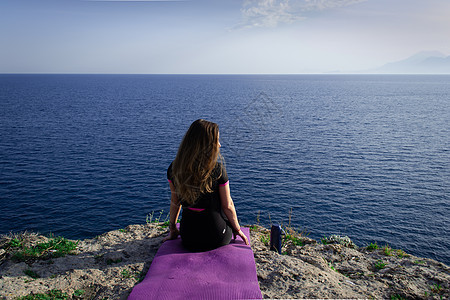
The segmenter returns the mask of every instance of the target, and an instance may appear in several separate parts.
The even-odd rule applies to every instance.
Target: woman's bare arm
[[[176,227],[176,222],[178,219],[180,213],[181,207],[181,205],[179,201],[176,193],[175,188],[172,182],[169,182],[170,187],[171,191],[171,202],[170,207],[169,230],[170,228],[169,236],[164,239],[164,241],[172,239],[176,239],[178,237],[179,233],[178,229]]]
[[[221,206],[223,211],[231,224],[233,231],[234,235],[239,235],[248,246],[249,244],[248,240],[247,238],[240,228],[233,200],[232,199],[230,193],[230,189],[229,184],[225,184],[227,185],[221,186],[219,188],[220,198],[221,202]]]

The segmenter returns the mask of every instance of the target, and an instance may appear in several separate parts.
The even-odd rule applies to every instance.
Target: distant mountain
[[[446,56],[440,52],[434,51],[429,52],[421,52],[404,60],[388,63],[381,67],[374,70],[370,70],[370,73],[404,74],[450,74],[450,56]]]

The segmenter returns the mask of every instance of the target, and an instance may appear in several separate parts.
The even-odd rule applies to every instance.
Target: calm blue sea
[[[293,212],[291,223],[296,227],[307,230],[313,239],[332,234],[348,235],[359,247],[371,242],[387,244],[413,254],[436,259],[450,265],[450,76],[352,75],[222,75],[0,75],[0,233],[30,230],[76,238],[87,238],[131,224],[144,223],[149,212],[169,211],[170,194],[166,178],[166,169],[174,158],[179,144],[190,123],[201,117],[220,124],[222,151],[226,161],[232,195],[242,223],[251,224],[258,222],[266,226],[270,221],[287,223],[290,208]]]

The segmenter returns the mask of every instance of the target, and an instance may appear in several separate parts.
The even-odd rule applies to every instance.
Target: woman
[[[181,235],[183,245],[191,251],[204,251],[212,249],[228,244],[231,240],[232,234],[240,236],[247,245],[249,244],[247,238],[240,228],[234,204],[230,194],[229,182],[224,165],[217,160],[223,161],[220,152],[219,131],[218,124],[200,119],[191,124],[182,141],[175,159],[168,168],[167,175],[171,191],[170,220],[170,235],[164,240],[174,239]],[[182,207],[184,207],[179,231],[175,225]]]

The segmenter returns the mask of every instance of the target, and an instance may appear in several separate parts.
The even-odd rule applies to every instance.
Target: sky
[[[0,0],[0,73],[111,73],[152,74],[290,74],[323,73],[338,71],[349,72],[372,69],[394,61],[402,60],[422,51],[437,51],[450,56],[450,0],[202,0],[168,1],[90,0]]]

